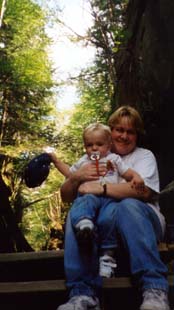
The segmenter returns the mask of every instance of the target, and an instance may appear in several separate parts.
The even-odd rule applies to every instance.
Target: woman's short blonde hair
[[[83,134],[83,140],[85,140],[85,138],[86,134],[87,134],[91,133],[95,131],[99,131],[103,132],[103,133],[108,140],[111,139],[111,131],[110,127],[101,123],[95,122],[97,123],[93,123],[89,125],[84,129]]]
[[[118,123],[119,125],[120,120],[122,117],[126,117],[128,118],[138,134],[144,134],[144,126],[143,121],[138,111],[134,108],[130,106],[126,105],[119,107],[116,111],[112,113],[110,117],[109,116],[108,124],[111,129],[112,130]]]

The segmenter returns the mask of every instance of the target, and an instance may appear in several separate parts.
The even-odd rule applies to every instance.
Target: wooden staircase
[[[52,251],[32,252],[20,253],[0,254],[0,309],[3,310],[38,310],[56,310],[56,308],[67,300],[67,294],[65,284],[64,268],[63,259],[64,253],[63,249],[58,251]],[[128,310],[126,309],[138,310],[141,302],[141,297],[137,289],[133,287],[129,276],[120,276],[110,279],[104,279],[101,299],[103,310]],[[174,247],[167,247],[166,245],[162,245],[160,252],[162,258],[167,264],[174,259]],[[174,276],[172,273],[168,275],[168,279],[170,286],[170,290],[169,295],[171,306],[174,310]]]

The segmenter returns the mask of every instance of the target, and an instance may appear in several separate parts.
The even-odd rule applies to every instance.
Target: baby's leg
[[[95,233],[95,225],[96,219],[100,205],[100,197],[95,196],[91,194],[85,194],[87,195],[82,195],[77,198],[74,202],[70,211],[71,220],[74,230],[75,230],[77,239],[78,239],[79,246],[88,248],[92,246]]]

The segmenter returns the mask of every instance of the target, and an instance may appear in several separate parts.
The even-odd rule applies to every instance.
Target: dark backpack
[[[38,156],[37,156],[30,161],[25,168],[24,173],[24,179],[26,184],[29,188],[33,188],[39,186],[45,181],[49,174],[50,168],[51,159],[48,153],[43,153]]]

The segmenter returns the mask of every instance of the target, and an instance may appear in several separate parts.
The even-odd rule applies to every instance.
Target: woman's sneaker
[[[167,293],[165,291],[158,289],[146,289],[148,290],[144,290],[143,295],[143,302],[140,308],[140,310],[170,310]]]
[[[110,278],[114,276],[115,274],[115,270],[117,266],[116,262],[114,258],[110,256],[105,254],[106,255],[101,256],[99,260],[99,275],[102,277]]]
[[[72,310],[76,309],[81,310],[86,310],[90,309],[97,310],[101,310],[99,303],[99,301],[97,297],[93,297],[84,295],[76,295],[78,296],[73,296],[68,302],[58,307],[57,310]]]

